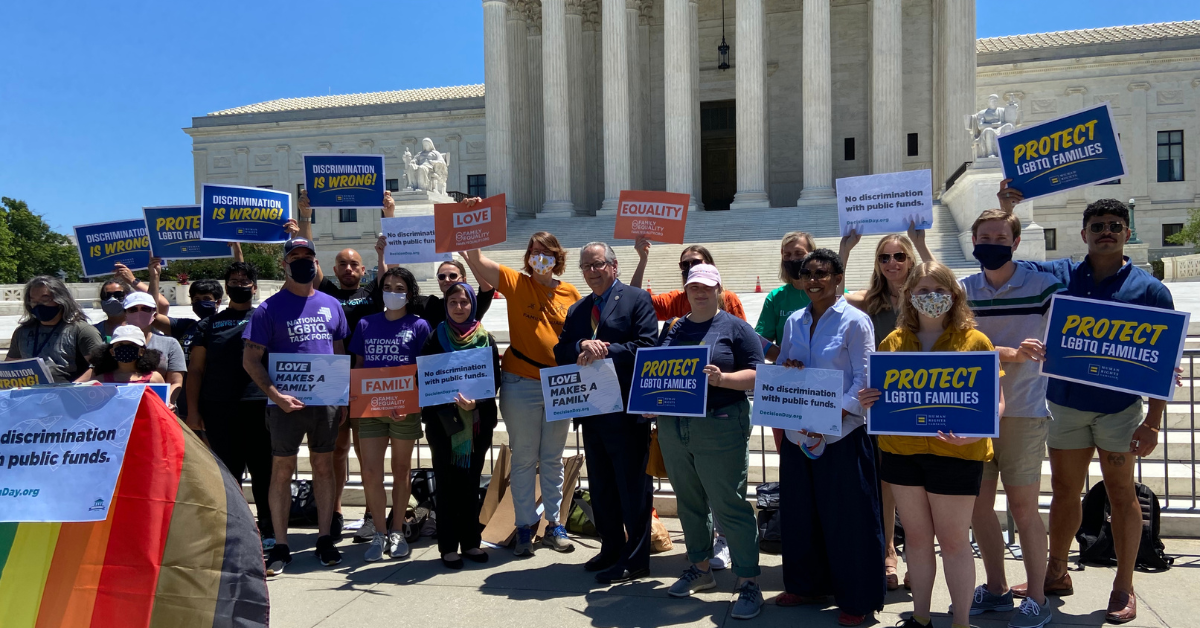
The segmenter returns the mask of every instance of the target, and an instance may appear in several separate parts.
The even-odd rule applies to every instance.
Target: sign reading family
[[[350,413],[354,417],[383,417],[414,413],[419,411],[416,383],[417,365],[404,365],[402,366],[363,369],[352,369],[351,374]]]
[[[202,185],[201,239],[233,242],[255,242],[276,243],[288,241],[288,235],[283,225],[291,218],[291,197],[289,193],[270,189],[238,186],[209,184]]]
[[[115,263],[124,264],[129,270],[140,270],[148,268],[150,256],[150,242],[144,220],[135,219],[75,226],[74,231],[85,277],[93,277],[111,274]]]
[[[867,421],[868,433],[925,436],[936,435],[938,431],[964,437],[997,437],[999,430],[999,360],[997,352],[877,352],[869,355],[869,387],[881,390],[882,396],[869,410]]]
[[[384,255],[386,264],[405,266],[419,263],[448,261],[452,259],[451,253],[436,253],[435,216],[425,215],[423,216],[406,216],[381,219],[381,228],[386,240]]]
[[[1162,399],[1171,399],[1175,385],[1175,368],[1180,364],[1190,317],[1188,312],[1055,295],[1051,303],[1045,340],[1046,358],[1041,364],[1042,375]]]
[[[190,206],[152,207],[143,208],[152,256],[167,259],[199,259],[232,257],[232,252],[227,242],[201,240],[201,207],[194,205]]]
[[[417,357],[419,403],[421,407],[452,403],[460,392],[466,400],[496,398],[496,389],[492,347],[483,347]]]
[[[631,414],[644,414],[706,417],[707,393],[707,375],[702,371],[708,363],[710,346],[693,346],[637,348],[627,412]]]
[[[860,235],[869,234],[904,232],[912,225],[921,230],[931,228],[933,219],[933,204],[931,170],[915,170],[844,178],[836,180],[836,189],[841,235],[846,236],[852,229]]]
[[[503,243],[507,237],[506,194],[500,194],[484,199],[468,208],[465,203],[434,204],[435,234],[436,241],[435,252],[440,253],[448,253],[476,249]]]
[[[641,236],[649,240],[683,245],[690,198],[688,194],[664,192],[623,190],[620,194],[614,233],[616,239],[636,239]]]
[[[321,154],[304,154],[305,184],[310,204],[314,208],[337,208],[382,207],[385,188],[383,155]]]
[[[828,435],[841,436],[841,415],[844,372],[835,369],[797,368],[760,364],[756,366],[755,389],[755,400],[752,417],[753,424],[768,427],[805,431]]]
[[[307,406],[344,406],[349,404],[350,374],[351,359],[348,355],[294,354],[273,353],[268,356],[268,370],[272,381],[280,393],[296,398]],[[268,405],[275,405],[274,401],[269,401]]]
[[[604,359],[585,366],[571,365],[541,369],[540,376],[545,408],[546,420],[550,422],[581,417],[623,412],[624,408],[621,396],[621,390],[612,359]]]
[[[997,138],[1004,177],[1012,180],[1009,186],[1021,191],[1027,200],[1120,178],[1127,174],[1124,158],[1109,103],[1105,102],[1092,108],[1022,128]]]

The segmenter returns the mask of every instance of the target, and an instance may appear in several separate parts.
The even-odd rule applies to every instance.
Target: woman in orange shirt
[[[664,293],[651,294],[658,320],[664,321],[685,316],[691,312],[691,306],[685,292],[681,290],[675,290]],[[689,272],[692,267],[699,264],[715,265],[711,253],[702,245],[692,245],[685,248],[681,254],[679,264],[683,280],[686,281]],[[639,237],[634,245],[639,257],[639,261],[629,284],[635,287],[641,287],[644,272],[647,265],[651,242],[643,237]],[[726,289],[723,293],[723,310],[746,321],[743,304],[734,292]]]

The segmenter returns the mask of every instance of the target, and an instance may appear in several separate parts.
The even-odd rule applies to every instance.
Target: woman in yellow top
[[[991,439],[960,437],[939,431],[937,437],[879,436],[879,446],[882,451],[881,481],[891,485],[905,530],[907,560],[915,613],[900,628],[923,628],[930,625],[931,594],[936,571],[934,536],[940,544],[947,584],[951,594],[954,628],[968,626],[975,579],[974,561],[969,535],[973,505],[981,484],[984,463],[993,457]],[[977,329],[963,289],[950,269],[936,261],[916,265],[902,289],[898,325],[880,344],[879,351],[906,352],[995,351],[989,339]],[[858,395],[863,408],[869,408],[881,397],[879,389],[863,388]],[[1001,391],[998,411],[1003,415],[1004,401]]]

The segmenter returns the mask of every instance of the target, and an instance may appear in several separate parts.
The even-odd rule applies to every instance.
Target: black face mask
[[[785,260],[782,262],[783,268],[787,275],[794,280],[799,279],[801,270],[803,265],[803,259],[794,259],[792,260]]]
[[[193,312],[201,319],[216,313],[220,303],[216,301],[197,301],[192,304]]]
[[[129,343],[120,343],[112,347],[113,356],[116,361],[122,363],[128,363],[136,361],[140,356],[140,347]]]
[[[296,282],[302,284],[310,283],[315,279],[316,273],[316,264],[314,260],[305,258],[301,258],[289,262],[289,267],[291,278]]]
[[[1013,250],[1011,246],[996,244],[992,244],[980,243],[975,245],[973,252],[973,256],[979,261],[984,269],[989,270],[996,270],[1002,267],[1012,259]]]
[[[31,310],[34,317],[43,322],[49,321],[56,317],[61,311],[61,306],[57,305],[49,305],[39,304],[32,307]]]
[[[232,303],[243,304],[250,301],[253,296],[253,288],[249,286],[230,286],[226,285],[226,291]]]

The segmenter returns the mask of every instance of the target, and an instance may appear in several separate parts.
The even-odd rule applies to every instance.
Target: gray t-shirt
[[[183,351],[178,341],[170,336],[151,334],[146,348],[156,350],[162,353],[158,370],[165,379],[169,372],[187,372],[187,367]]]
[[[40,357],[45,360],[55,382],[72,382],[88,369],[86,358],[94,348],[103,344],[103,339],[93,326],[85,321],[70,323],[61,323],[53,327],[34,322],[20,325],[12,336],[7,357],[11,359],[24,359]]]

